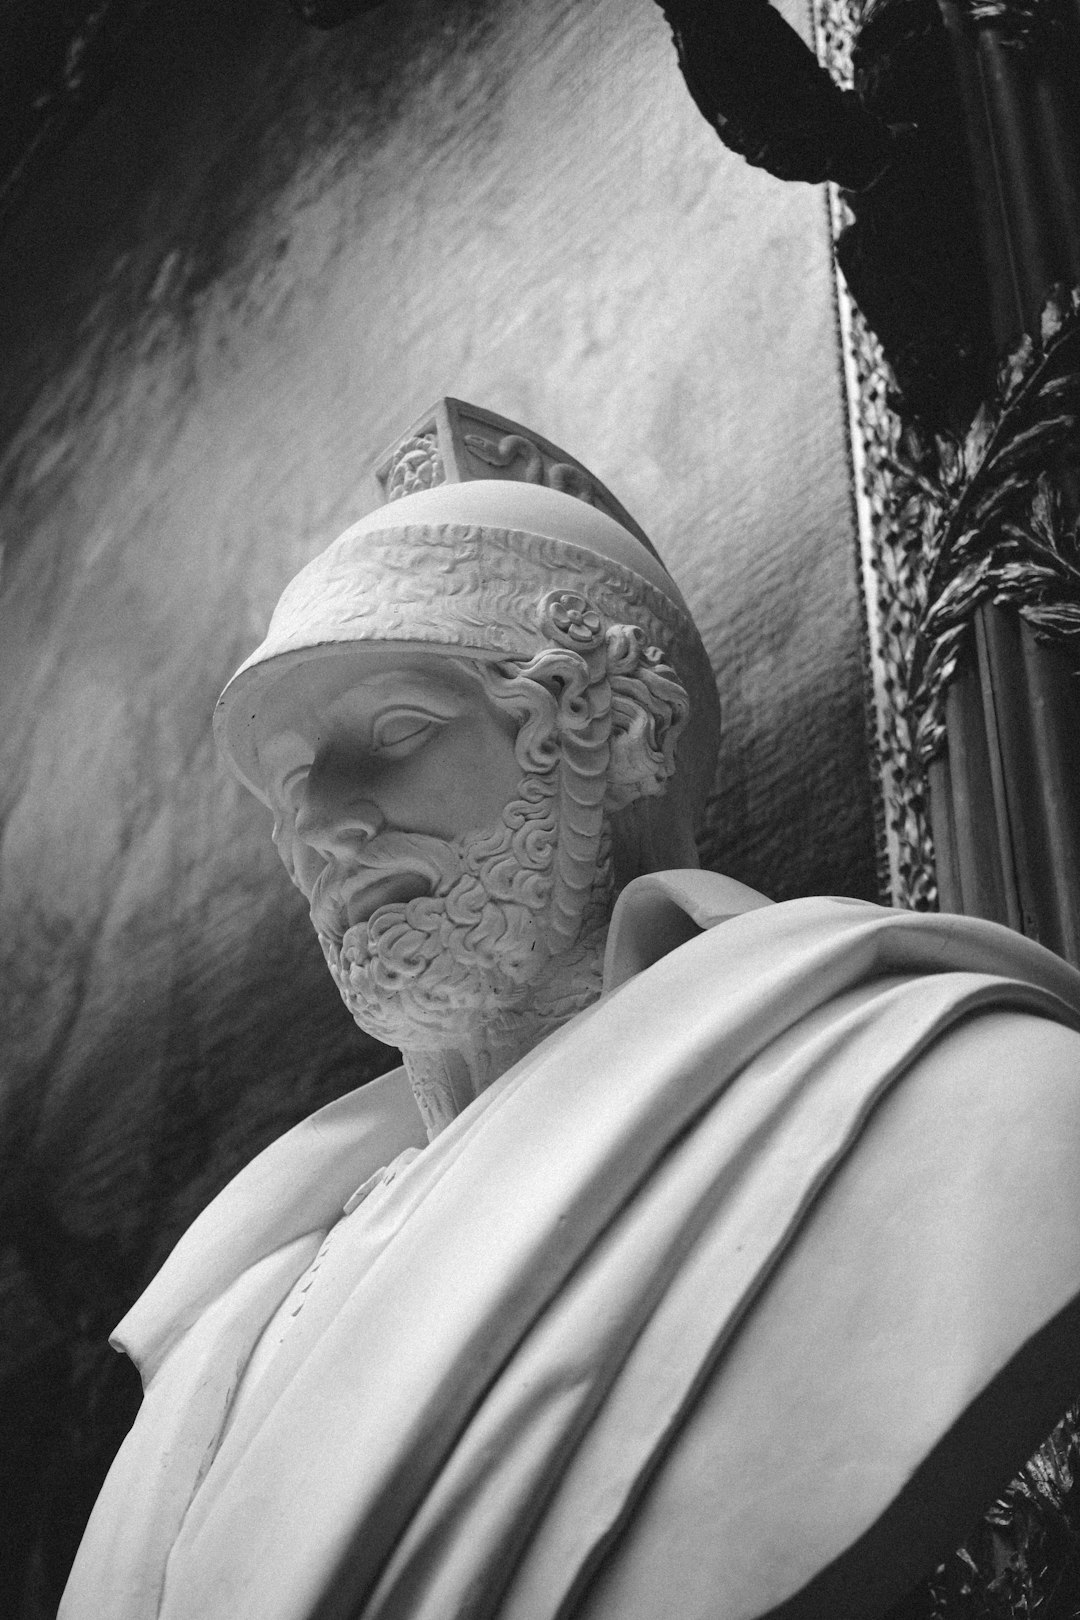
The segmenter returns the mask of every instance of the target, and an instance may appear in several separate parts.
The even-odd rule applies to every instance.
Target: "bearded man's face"
[[[467,1029],[479,1015],[486,1019],[515,1010],[548,961],[544,917],[550,896],[556,809],[551,786],[534,779],[525,781],[495,826],[449,842],[390,832],[373,841],[369,854],[385,861],[388,870],[422,872],[429,892],[409,900],[382,904],[369,918],[347,928],[339,944],[333,919],[342,915],[332,868],[312,913],[331,973],[358,1025],[380,1039],[397,1046],[425,1046]],[[346,888],[355,880],[342,871]]]
[[[409,656],[383,647],[362,649],[297,670],[269,693],[259,720],[259,759],[276,816],[275,841],[290,874],[309,899],[312,919],[339,990],[361,1028],[392,1045],[436,1046],[477,1019],[514,1011],[543,970],[549,955],[544,919],[552,888],[557,819],[555,773],[524,774],[515,754],[516,723],[489,699],[479,679],[460,661],[422,652]]]

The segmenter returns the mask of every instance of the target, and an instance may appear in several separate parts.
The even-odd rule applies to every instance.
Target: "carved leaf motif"
[[[1066,524],[1059,494],[1045,477],[1039,482],[1026,523],[1005,523],[1000,551],[1002,560],[995,579],[995,603],[1016,607],[1039,632],[1039,639],[1065,638],[1080,634],[1080,523]]]
[[[1076,525],[1067,526],[1061,502],[1047,469],[1074,441],[1080,422],[1080,292],[1059,288],[1044,309],[1038,345],[1027,337],[998,371],[998,393],[980,409],[963,440],[939,437],[932,448],[913,434],[903,436],[894,465],[899,487],[895,510],[912,552],[921,555],[928,591],[916,621],[912,670],[918,717],[915,727],[919,760],[924,768],[944,744],[944,696],[960,657],[964,636],[976,608],[987,601],[1016,609],[1044,639],[1073,637],[1080,628],[1080,539]]]
[[[996,394],[998,403],[1002,406],[1008,406],[1025,380],[1030,367],[1035,344],[1030,336],[1026,334],[1015,350],[999,364],[996,382]],[[979,409],[986,412],[989,420],[989,408],[984,405]],[[1052,331],[1047,338],[1054,336]]]

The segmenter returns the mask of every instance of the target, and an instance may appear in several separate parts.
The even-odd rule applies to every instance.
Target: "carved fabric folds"
[[[702,1390],[831,1176],[853,1151],[874,1107],[943,1032],[980,1009],[1009,1009],[1080,1026],[1080,977],[1051,954],[992,924],[895,912],[849,900],[803,900],[772,906],[731,881],[695,871],[640,878],[621,896],[608,945],[609,993],[505,1075],[369,1202],[334,1230],[342,1262],[221,1436],[231,1392],[263,1325],[313,1257],[342,1203],[371,1170],[420,1139],[397,1073],[321,1112],[257,1158],[195,1224],[117,1333],[143,1368],[147,1400],[95,1509],[61,1612],[63,1620],[303,1620],[348,1546],[360,1578],[362,1620],[543,1620],[592,1613],[588,1576],[635,1518],[643,1490],[664,1467],[672,1437],[693,1427]],[[697,1548],[722,1592],[725,1553],[703,1522]]]

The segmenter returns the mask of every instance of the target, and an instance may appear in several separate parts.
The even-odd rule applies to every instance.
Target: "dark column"
[[[931,805],[942,907],[1004,921],[1080,964],[1080,687],[1075,653],[1065,645],[1039,645],[1032,627],[1011,609],[977,608],[967,653],[946,698],[947,752],[930,766]],[[1032,4],[939,0],[952,48],[964,118],[993,333],[999,356],[1012,352],[1027,333],[1037,337],[1042,307],[1055,284],[1080,284],[1080,7],[1065,0]],[[1071,517],[1076,515],[1080,448],[1074,441],[1057,452],[1050,471]]]

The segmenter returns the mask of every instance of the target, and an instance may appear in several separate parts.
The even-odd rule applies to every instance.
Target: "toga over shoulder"
[[[374,1166],[419,1141],[399,1075],[322,1113],[257,1159],[193,1227],[119,1333],[143,1363],[147,1400],[91,1520],[62,1612],[67,1620],[108,1612],[119,1620],[300,1620],[336,1574],[345,1612],[374,1620],[445,1620],[445,1616],[744,1617],[799,1603],[863,1602],[885,1536],[893,1570],[932,1562],[935,1535],[958,1539],[972,1488],[989,1498],[1069,1402],[1074,1371],[1063,1345],[1080,1289],[1080,977],[1048,952],[988,923],[899,913],[843,899],[769,903],[710,873],[671,873],[638,880],[622,894],[610,935],[606,995],[511,1070],[395,1176],[335,1223],[335,1213]],[[263,1326],[320,1251],[331,1228],[333,1245],[299,1322],[247,1401],[234,1397]]]

